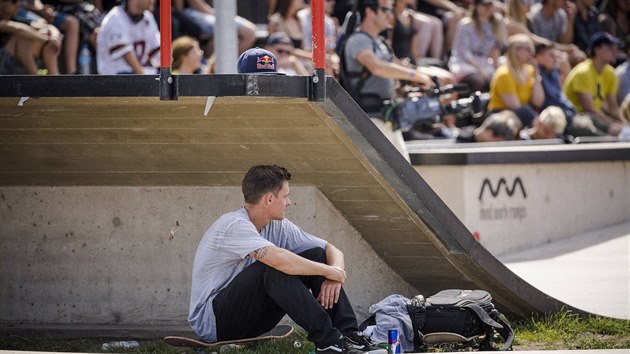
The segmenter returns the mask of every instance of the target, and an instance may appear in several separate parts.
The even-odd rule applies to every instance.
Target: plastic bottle
[[[101,348],[103,351],[107,351],[117,349],[125,349],[136,348],[140,346],[139,342],[137,341],[114,341],[116,342],[112,342],[104,343]]]
[[[87,44],[84,44],[81,48],[79,52],[79,56],[78,60],[79,66],[79,73],[83,75],[87,75],[91,74],[91,66],[92,60],[91,53],[89,49]]]

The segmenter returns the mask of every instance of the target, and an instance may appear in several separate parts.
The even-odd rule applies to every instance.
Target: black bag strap
[[[501,328],[492,327],[488,327],[486,333],[485,339],[480,343],[480,349],[486,351],[506,351],[512,349],[512,345],[514,338],[514,332],[504,315],[500,314],[497,310],[493,310],[491,314],[495,321],[501,325]],[[503,347],[499,348],[495,347],[492,341],[495,330],[502,337],[504,341]]]
[[[492,319],[488,313],[480,306],[476,304],[468,304],[464,306],[462,306],[471,310],[486,324],[497,329],[500,329],[504,327],[499,323]]]
[[[362,34],[368,37],[372,41],[373,47],[373,51],[376,52],[378,44],[375,39],[368,34],[362,31],[355,31],[346,36],[339,55],[340,59],[340,80],[344,83],[344,87],[355,101],[358,101],[362,89],[366,82],[372,75],[370,71],[364,66],[363,66],[361,71],[355,72],[351,72],[347,70],[346,55],[346,45],[348,40],[355,35]],[[358,78],[360,79],[355,87],[350,87],[349,83],[351,78]]]

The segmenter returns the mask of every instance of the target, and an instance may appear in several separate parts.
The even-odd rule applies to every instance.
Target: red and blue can
[[[399,332],[397,329],[390,329],[388,332],[388,354],[394,354],[401,353],[400,343]]]

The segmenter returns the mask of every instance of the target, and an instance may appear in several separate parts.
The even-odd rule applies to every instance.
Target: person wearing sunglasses
[[[401,130],[393,131],[383,120],[383,113],[386,101],[395,99],[395,80],[405,80],[426,88],[431,87],[435,85],[429,76],[417,68],[401,65],[380,33],[391,28],[393,20],[393,2],[389,0],[361,0],[358,5],[358,14],[361,20],[358,30],[347,36],[341,50],[341,70],[340,77],[343,86],[375,124],[400,152],[403,156],[408,157]]]
[[[291,39],[285,32],[276,32],[268,37],[265,47],[265,49],[273,53],[278,60],[277,67],[277,72],[286,74],[287,75],[301,75],[306,76],[310,75],[309,71],[293,53],[294,47]]]

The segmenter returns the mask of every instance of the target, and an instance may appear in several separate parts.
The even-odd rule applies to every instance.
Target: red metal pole
[[[161,64],[161,68],[170,68],[171,64],[171,53],[172,49],[171,44],[172,33],[171,24],[171,0],[160,0],[160,35],[161,41],[160,48]]]
[[[311,8],[312,24],[313,61],[313,67],[316,69],[325,69],[325,54],[326,50],[325,41],[324,16],[325,15],[324,6],[324,0],[312,0]]]

